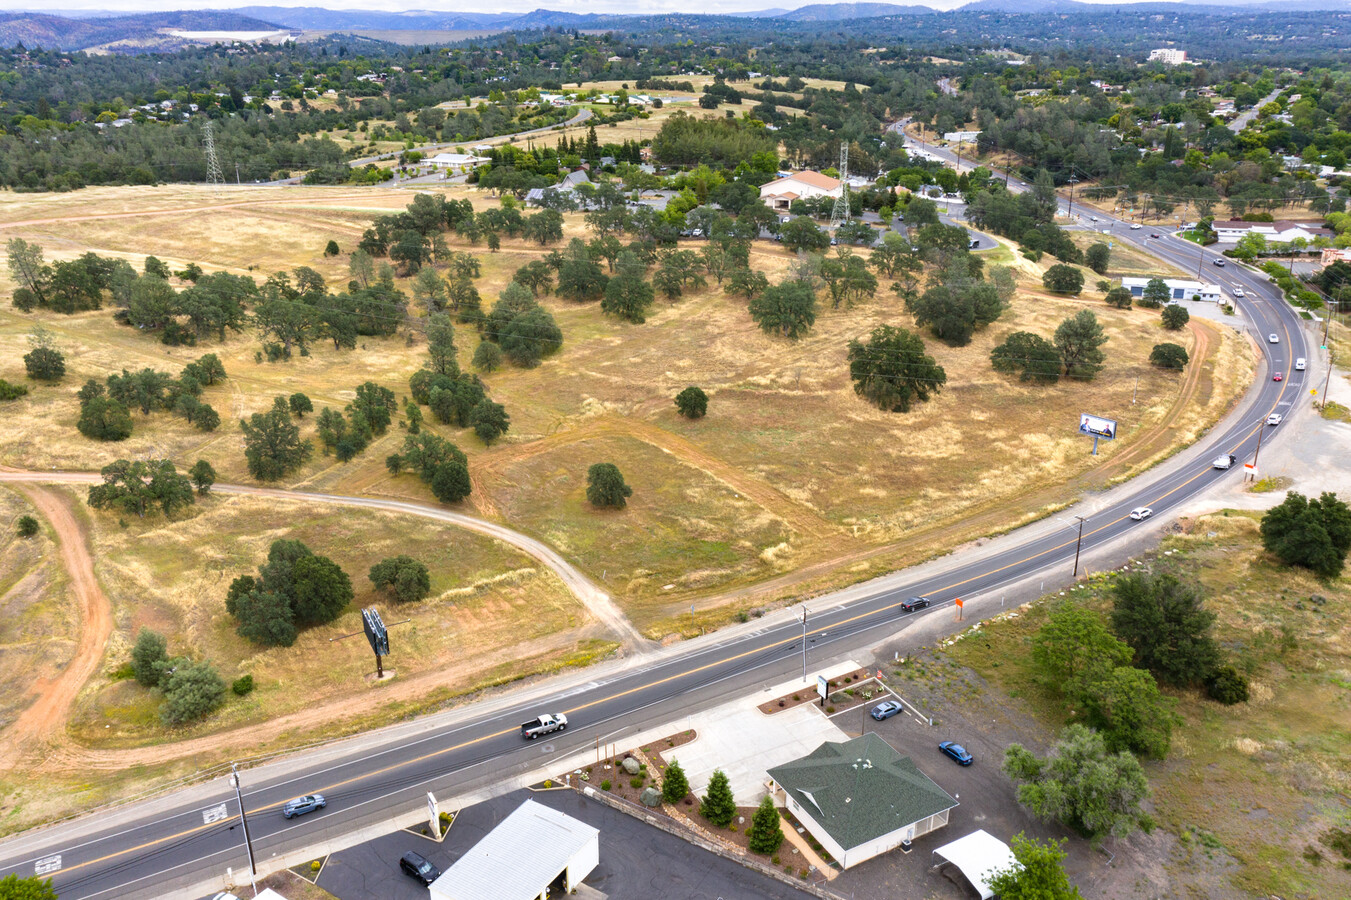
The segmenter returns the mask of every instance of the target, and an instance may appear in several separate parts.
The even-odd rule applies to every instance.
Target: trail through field
[[[40,679],[30,687],[35,699],[0,736],[0,769],[10,768],[29,752],[63,729],[72,706],[81,689],[99,668],[107,642],[113,631],[112,607],[96,579],[86,534],[72,513],[69,500],[58,492],[29,483],[17,483],[16,487],[51,525],[56,534],[62,563],[69,575],[80,613],[80,638],[73,657],[60,674],[53,679]]]
[[[545,565],[556,574],[595,618],[614,632],[627,649],[634,650],[652,646],[652,642],[642,636],[608,595],[550,547],[542,542],[501,525],[463,514],[414,502],[241,485],[217,484],[211,490],[222,493],[249,495],[374,509],[417,516],[447,523],[502,541],[520,550]],[[5,469],[0,471],[0,482],[21,484],[32,483],[92,484],[102,481],[97,473],[35,472]]]

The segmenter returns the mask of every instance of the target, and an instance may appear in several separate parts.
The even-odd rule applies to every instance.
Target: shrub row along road
[[[924,615],[949,615],[955,598],[966,598],[966,615],[973,620],[1000,611],[993,601],[1011,584],[1040,576],[1064,580],[1076,555],[1075,531],[1041,524],[925,567],[923,576],[904,572],[813,600],[807,627],[786,617],[646,655],[639,664],[614,664],[557,679],[526,701],[521,694],[420,720],[256,767],[245,774],[245,801],[257,854],[262,859],[293,857],[365,826],[420,809],[429,790],[445,799],[545,767],[560,754],[589,749],[594,741],[671,722],[690,711],[800,673],[804,654],[818,661],[876,644]],[[209,894],[227,868],[248,871],[238,829],[239,810],[224,778],[110,812],[19,835],[0,845],[0,874],[50,874],[63,899],[165,896],[179,889]],[[1290,359],[1309,355],[1298,317],[1264,278],[1232,265],[1223,274],[1249,293],[1240,305],[1256,331],[1270,371],[1261,371],[1246,403],[1199,446],[1176,455],[1149,474],[1111,492],[1083,529],[1083,554],[1109,547],[1138,526],[1127,515],[1134,506],[1151,506],[1159,517],[1221,480],[1239,478],[1240,466],[1226,472],[1210,468],[1211,458],[1234,453],[1241,463],[1252,456],[1266,416],[1303,400],[1308,373],[1291,371]],[[571,727],[545,744],[521,741],[516,724],[542,712],[565,712]],[[1174,239],[1142,239],[1141,247],[1184,268],[1199,265],[1199,248]],[[328,796],[328,809],[291,822],[278,812],[287,798],[315,790]],[[899,603],[915,594],[932,598],[934,609],[902,616]],[[342,498],[343,502],[377,505],[385,501]],[[1288,372],[1288,380],[1273,383],[1270,372]],[[1267,442],[1264,452],[1278,452],[1280,442]],[[1280,344],[1267,344],[1268,333],[1277,334]]]

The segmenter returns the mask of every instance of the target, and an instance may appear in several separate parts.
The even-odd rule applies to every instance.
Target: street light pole
[[[1080,555],[1080,550],[1082,538],[1082,532],[1083,526],[1086,521],[1084,517],[1076,515],[1075,518],[1079,520],[1078,533],[1078,537],[1076,543],[1076,549],[1074,567],[1073,578],[1077,579],[1077,574]]]
[[[256,866],[249,833],[244,805],[236,765],[232,763],[231,783],[234,788],[239,806],[242,828],[250,869],[250,881],[256,895],[257,891],[256,884]]]

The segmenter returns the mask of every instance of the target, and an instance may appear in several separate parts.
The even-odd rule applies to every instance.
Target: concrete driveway
[[[844,741],[850,737],[812,705],[807,704],[766,715],[758,710],[758,705],[797,691],[810,695],[816,690],[796,680],[768,687],[762,691],[690,717],[690,725],[699,735],[695,741],[672,750],[667,756],[678,760],[685,771],[692,790],[697,795],[704,793],[714,770],[721,768],[726,773],[738,804],[749,807],[758,804],[766,794],[767,769],[807,755],[826,741]],[[819,672],[829,679],[858,669],[857,663],[847,662]],[[813,683],[818,672],[810,675]]]

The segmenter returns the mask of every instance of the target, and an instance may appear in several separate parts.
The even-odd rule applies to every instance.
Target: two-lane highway
[[[485,788],[548,765],[550,760],[591,746],[594,739],[677,721],[687,712],[801,672],[803,624],[778,620],[759,629],[661,655],[636,668],[597,669],[594,681],[565,680],[567,686],[531,702],[500,701],[407,724],[244,771],[242,778],[251,834],[261,863],[420,807],[428,790],[442,797]],[[156,897],[224,875],[228,866],[239,880],[247,868],[234,793],[224,777],[206,786],[173,793],[117,811],[19,835],[0,845],[0,874],[49,875],[63,899]],[[1205,440],[1203,454],[1181,454],[1129,486],[1114,491],[1111,504],[1086,514],[1082,551],[1087,555],[1140,526],[1129,518],[1131,508],[1148,505],[1160,517],[1221,479],[1240,477],[1241,465],[1227,472],[1210,468],[1209,460],[1226,453],[1249,461],[1269,412],[1286,412],[1306,394],[1305,373],[1292,371],[1291,360],[1309,354],[1298,316],[1261,277],[1232,264],[1220,273],[1228,285],[1241,284],[1248,296],[1239,301],[1267,360],[1243,412]],[[899,604],[911,596],[929,596],[940,609],[956,599],[995,595],[1005,585],[1043,572],[1066,573],[1075,552],[1077,532],[1032,527],[1007,540],[1001,552],[957,554],[911,581],[894,577],[870,593],[858,588],[813,600],[806,628],[809,653],[817,660],[875,644],[928,611],[902,615]],[[1171,237],[1154,240],[1141,231],[1116,234],[1186,269],[1209,265],[1196,247]],[[567,712],[571,727],[542,741],[523,742],[517,724],[542,712]],[[328,808],[290,821],[281,818],[280,805],[292,796],[323,792]],[[1287,373],[1284,382],[1270,380],[1274,371]]]

